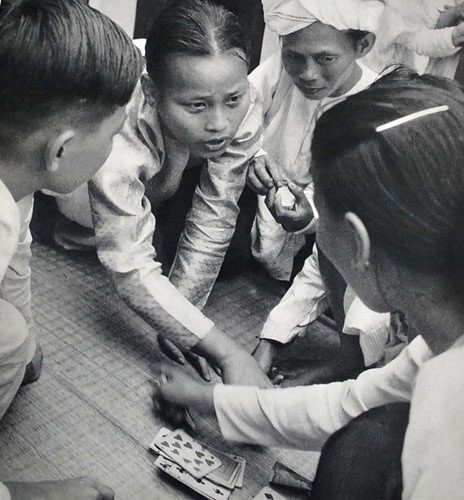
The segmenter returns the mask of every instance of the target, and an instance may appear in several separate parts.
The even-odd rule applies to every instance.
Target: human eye
[[[322,55],[317,58],[317,62],[320,64],[329,64],[334,62],[337,60],[337,56],[333,55]]]
[[[197,113],[201,112],[206,109],[206,104],[202,102],[191,102],[187,103],[184,103],[184,107],[190,112],[193,113]]]
[[[229,97],[226,101],[226,105],[230,107],[233,107],[238,106],[243,96],[243,94],[237,94]]]

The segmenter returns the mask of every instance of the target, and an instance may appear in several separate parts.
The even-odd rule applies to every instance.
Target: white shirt
[[[424,362],[432,357],[432,353],[422,337],[418,336],[392,361],[383,367],[364,371],[357,379],[322,385],[316,385],[283,389],[258,389],[254,387],[245,387],[222,385],[216,385],[214,389],[214,404],[221,432],[227,440],[260,445],[288,447],[311,450],[320,450],[329,436],[366,410],[393,402],[410,401],[416,377]]]
[[[362,75],[359,81],[344,95],[333,98],[329,97],[319,100],[310,100],[305,98],[294,84],[290,76],[284,71],[280,51],[261,63],[251,74],[249,79],[262,98],[263,104],[263,148],[273,159],[286,177],[302,184],[309,184],[306,193],[311,203],[312,199],[312,179],[310,169],[310,149],[312,136],[316,121],[322,113],[347,97],[364,89],[376,80],[378,75],[366,67],[361,65]],[[290,278],[294,257],[305,241],[304,233],[287,233],[282,226],[276,222],[264,203],[264,196],[258,196],[258,208],[252,231],[253,254],[275,279],[286,280]],[[305,231],[314,231],[314,225],[310,225]]]
[[[405,439],[402,457],[403,479],[403,499],[412,500],[461,500],[464,496],[464,334],[457,341],[452,348],[426,363],[422,368],[416,380],[411,405],[410,420]]]
[[[345,425],[352,419],[369,409],[393,402],[411,401],[411,409],[402,457],[403,479],[403,498],[409,500],[463,499],[464,484],[464,336],[460,337],[453,347],[435,358],[421,336],[414,339],[397,358],[384,367],[363,372],[357,379],[329,384],[278,390],[217,385],[214,389],[214,402],[219,425],[225,438],[234,441],[265,445],[290,447],[319,450],[331,434]]]

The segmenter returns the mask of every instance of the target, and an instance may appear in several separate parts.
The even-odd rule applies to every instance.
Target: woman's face
[[[182,144],[188,146],[192,155],[204,158],[216,157],[223,153],[233,139],[249,107],[249,85],[247,77],[247,67],[244,54],[231,50],[219,55],[209,56],[194,56],[179,54],[170,54],[165,59],[165,72],[159,80],[158,97],[158,111],[160,119],[168,134]]]
[[[360,50],[346,32],[338,30],[330,26],[317,22],[303,29],[282,37],[282,59],[284,67],[295,85],[306,98],[312,100],[319,100],[326,97],[342,95],[352,88],[359,78],[359,68],[355,62],[361,55]]]
[[[366,262],[361,257],[362,238],[355,228],[345,217],[336,217],[327,205],[316,184],[315,195],[315,201],[319,216],[317,228],[317,242],[318,246],[334,265],[346,281],[353,289],[366,306],[377,312],[389,312],[398,308],[390,299],[391,279],[395,272],[393,267],[387,269],[389,265],[378,259],[379,255],[372,249],[372,245],[369,240],[370,250]]]

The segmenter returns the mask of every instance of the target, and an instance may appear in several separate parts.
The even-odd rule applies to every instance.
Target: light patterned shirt
[[[250,88],[250,106],[232,143],[220,157],[208,161],[201,174],[178,246],[177,253],[168,279],[161,274],[161,265],[157,261],[152,239],[155,229],[155,220],[147,194],[151,184],[165,164],[177,161],[166,157],[166,147],[155,107],[146,100],[139,85],[128,107],[128,116],[122,131],[116,136],[111,154],[103,167],[89,185],[89,191],[99,259],[112,276],[117,290],[124,300],[154,328],[181,348],[190,349],[212,329],[213,323],[196,308],[204,305],[215,282],[234,231],[239,209],[237,204],[245,184],[248,161],[260,150],[262,112],[259,98],[254,88]]]

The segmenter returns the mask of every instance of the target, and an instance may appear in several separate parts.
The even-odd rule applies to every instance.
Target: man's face
[[[356,75],[359,68],[356,64],[359,52],[353,40],[347,32],[338,30],[331,26],[317,22],[298,31],[282,37],[282,57],[284,68],[292,79],[294,84],[307,99],[316,100],[331,96],[335,97],[343,94],[350,90],[357,81]]]

